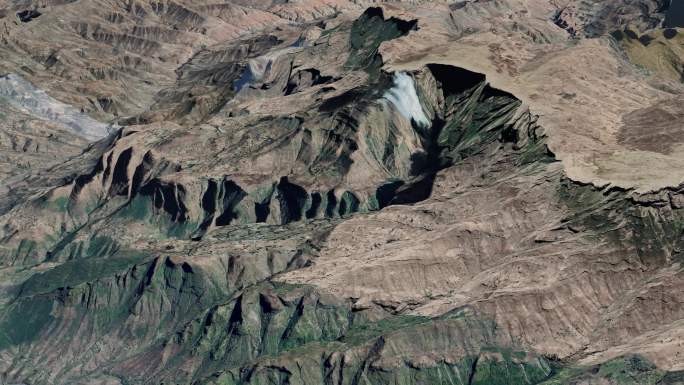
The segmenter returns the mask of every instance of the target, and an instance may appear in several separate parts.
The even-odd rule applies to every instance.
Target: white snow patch
[[[269,77],[272,67],[280,57],[286,54],[300,50],[304,43],[300,43],[300,39],[289,47],[277,49],[260,56],[248,59],[247,63],[240,79],[238,79],[234,82],[233,87],[237,92],[248,86],[257,84]]]
[[[424,127],[430,126],[430,122],[423,110],[418,97],[413,79],[411,76],[404,72],[398,72],[394,74],[393,87],[386,91],[383,98],[392,103],[398,111],[409,120],[413,120],[417,125]]]
[[[261,81],[264,77],[264,76],[270,68],[275,58],[269,55],[249,60],[249,69],[255,81]]]
[[[117,130],[115,126],[97,121],[74,107],[53,98],[43,91],[16,74],[8,74],[0,77],[0,96],[12,106],[38,118],[64,125],[80,136],[92,141],[98,140]]]

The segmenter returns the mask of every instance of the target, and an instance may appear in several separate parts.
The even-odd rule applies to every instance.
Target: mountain
[[[684,54],[676,0],[494,0],[386,2],[331,0],[205,2],[197,0],[98,0],[0,1],[0,345],[0,384],[373,384],[548,384],[684,384],[684,103]]]

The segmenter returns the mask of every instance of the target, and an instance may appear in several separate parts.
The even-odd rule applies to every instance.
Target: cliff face
[[[0,383],[67,384],[673,384],[684,382],[684,321],[682,260],[684,211],[680,148],[682,83],[675,77],[677,30],[659,28],[668,7],[660,1],[569,2],[513,1],[363,5],[355,2],[238,2],[209,5],[202,2],[62,3],[0,3],[2,67],[12,74],[1,78],[0,173]],[[644,59],[655,46],[669,64]]]

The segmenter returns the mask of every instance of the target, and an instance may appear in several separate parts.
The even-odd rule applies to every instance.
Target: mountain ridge
[[[75,149],[54,155],[36,150],[30,167],[20,171],[7,161],[0,204],[0,380],[8,383],[195,384],[382,384],[677,384],[684,370],[681,256],[684,212],[677,100],[684,86],[659,68],[644,72],[629,40],[615,38],[615,30],[663,37],[664,3],[650,0],[565,2],[508,0],[448,3],[248,2],[209,6],[200,2],[134,2],[110,6],[128,11],[117,16],[104,7],[93,14],[119,29],[157,36],[148,41],[83,21],[63,44],[113,50],[78,62],[69,54],[33,57],[19,72],[33,82],[42,77],[49,96],[122,127],[100,141],[73,140]],[[26,42],[49,47],[57,42],[38,40],[66,12],[58,2],[12,20],[12,14],[33,8],[28,4],[2,4],[5,42],[25,29]],[[115,81],[114,71],[91,84],[90,75],[65,83],[72,75],[111,56],[126,62],[118,71],[142,65],[145,70]],[[275,15],[288,22],[238,37],[234,31]],[[246,25],[228,29],[224,12],[243,11]],[[116,91],[108,102],[94,102],[99,88]],[[15,50],[0,65],[19,69]],[[1,119],[0,132],[13,134],[11,123]],[[647,128],[653,120],[661,122],[654,137]],[[73,138],[56,124],[45,129]],[[173,26],[163,33],[145,23]],[[87,0],[80,13],[100,3]],[[4,53],[14,50],[15,41],[0,48]]]

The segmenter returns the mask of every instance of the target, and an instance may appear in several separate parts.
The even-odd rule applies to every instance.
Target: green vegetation
[[[190,356],[201,362],[192,379],[198,384],[339,384],[481,384],[534,384],[547,378],[552,371],[545,359],[510,346],[498,346],[494,322],[479,319],[463,311],[437,318],[407,315],[392,315],[376,320],[367,319],[363,313],[352,312],[350,304],[319,296],[315,290],[306,286],[265,283],[244,292],[229,303],[214,306],[201,317],[190,322],[172,343],[183,349],[171,362],[184,362]],[[413,355],[410,345],[432,346],[437,357],[452,344],[460,345],[468,353],[454,363],[440,360],[427,365],[416,365],[411,362]],[[399,366],[381,369],[372,365],[381,354],[390,357],[401,357]],[[448,331],[461,330],[474,339],[460,340]]]
[[[410,385],[414,384],[429,385],[529,385],[536,384],[548,377],[549,369],[542,361],[521,361],[513,358],[509,360],[500,356],[496,357],[486,356],[468,356],[454,363],[442,361],[429,365],[418,366],[408,363],[390,368],[382,368],[371,365],[372,356],[350,354],[344,359],[334,358],[323,353],[324,358],[320,359],[316,357],[320,352],[314,349],[307,358],[301,358],[296,361],[304,364],[297,367],[270,363],[266,365],[257,365],[241,370],[228,370],[214,377],[198,382],[202,384],[228,385],[237,384],[319,384]]]
[[[101,257],[110,255],[118,249],[116,241],[109,237],[105,235],[100,236],[95,234],[90,240],[86,253],[87,256],[94,257]]]
[[[32,240],[22,239],[19,244],[15,253],[14,260],[20,260],[29,259],[35,251],[37,246],[37,242]]]
[[[148,219],[152,212],[151,203],[149,197],[138,195],[134,196],[131,200],[116,214],[122,217],[127,218],[138,221],[142,221]]]
[[[21,285],[18,295],[7,307],[0,316],[0,348],[3,348],[31,341],[38,337],[52,322],[59,322],[57,309],[67,306],[68,302],[94,298],[99,293],[104,298],[108,297],[107,288],[96,284],[99,280],[121,274],[131,269],[133,265],[144,262],[146,257],[139,253],[121,253],[110,258],[97,258],[69,261],[56,266],[43,272],[32,275]],[[75,314],[85,313],[88,303],[85,308],[75,308]],[[113,314],[120,314],[123,309],[119,308],[107,317],[110,322]],[[96,318],[100,324],[104,319],[100,316]],[[91,309],[93,318],[97,312],[95,309]],[[71,327],[78,327],[78,323],[73,323]]]
[[[51,202],[50,207],[60,212],[66,212],[68,208],[69,198],[67,197],[61,196],[63,197],[58,197],[49,203]]]
[[[118,255],[106,258],[89,258],[85,259],[68,261],[44,272],[32,276],[23,284],[20,296],[25,297],[50,293],[62,288],[73,287],[83,283],[89,282],[127,270],[132,265],[143,262],[147,257],[141,253],[138,252],[134,253],[121,253]]]
[[[510,95],[500,94],[486,85],[484,81],[475,87],[462,93],[447,96],[446,102],[448,114],[445,119],[447,122],[441,131],[438,138],[438,144],[443,150],[443,155],[455,161],[480,153],[485,148],[502,137],[503,132],[509,128],[508,124],[520,105],[520,101]]]
[[[589,185],[581,185],[567,180],[561,180],[558,189],[559,201],[566,205],[570,213],[564,220],[565,224],[575,230],[587,230],[590,237],[610,242],[623,248],[635,250],[636,256],[645,264],[663,264],[668,257],[677,254],[684,244],[682,221],[684,220],[684,209],[669,209],[669,201],[665,205],[642,203],[631,200],[621,191],[615,189],[601,190]]]
[[[546,144],[541,140],[531,138],[520,151],[516,160],[517,166],[526,166],[537,162],[546,163],[550,163],[555,161],[555,157],[550,152]]]
[[[429,322],[431,319],[426,317],[406,315],[399,315],[386,318],[373,322],[369,322],[363,321],[354,323],[347,333],[339,341],[354,346],[362,344],[388,333]]]
[[[369,8],[352,24],[350,39],[351,51],[345,66],[351,69],[364,69],[371,73],[378,73],[379,69],[382,65],[382,59],[378,53],[378,49],[382,42],[398,38],[409,33],[409,31],[416,28],[416,21],[404,21],[396,18],[384,19],[383,13],[380,8]]]
[[[55,319],[51,314],[53,306],[53,300],[47,297],[39,297],[31,301],[21,301],[11,305],[0,314],[0,349],[4,349],[12,346],[31,341],[38,337],[40,331],[43,329]]]
[[[636,355],[630,355],[611,360],[602,364],[589,367],[571,367],[559,368],[553,377],[539,385],[563,385],[570,384],[589,383],[617,385],[658,385],[681,384],[684,377],[684,373],[678,372],[668,372],[659,369],[654,365],[643,357]]]
[[[167,212],[162,208],[155,208],[151,195],[146,195],[138,194],[122,207],[114,216],[125,221],[131,220],[137,222],[143,222],[154,226],[158,231],[159,238],[186,238],[197,228],[198,224],[196,221],[191,221],[184,217],[173,220],[172,214]]]
[[[536,384],[546,379],[552,372],[548,363],[543,358],[532,356],[530,358],[526,352],[518,351],[513,351],[509,348],[496,348],[486,349],[481,354],[473,366],[474,371],[470,384],[475,385],[485,385]]]

